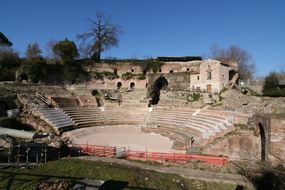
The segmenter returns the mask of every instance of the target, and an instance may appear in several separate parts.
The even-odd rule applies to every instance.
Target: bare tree
[[[225,63],[237,62],[239,77],[241,79],[249,79],[253,78],[253,75],[255,71],[255,64],[252,60],[252,57],[249,52],[236,45],[229,46],[228,48],[223,48],[215,44],[216,45],[211,46],[210,49],[211,54],[211,58],[219,60]]]
[[[26,56],[27,60],[32,60],[41,58],[41,54],[42,52],[38,44],[36,43],[32,43],[34,44],[29,44],[27,47],[26,52]]]
[[[109,49],[114,46],[117,46],[119,41],[118,36],[120,32],[120,31],[119,27],[111,23],[110,17],[106,16],[105,14],[101,12],[97,12],[96,18],[97,19],[93,20],[89,18],[89,23],[90,23],[88,31],[82,34],[78,35],[77,36],[78,39],[82,41],[82,44],[80,45],[80,49],[85,51],[82,53],[86,55],[91,55],[91,58],[97,61],[99,61],[101,57],[101,53]]]

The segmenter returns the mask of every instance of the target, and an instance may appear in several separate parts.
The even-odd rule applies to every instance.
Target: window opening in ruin
[[[143,71],[143,74],[146,75],[147,71]]]
[[[29,77],[25,74],[21,74],[19,78],[20,80],[19,79],[20,82],[24,81],[28,81],[29,79]]]
[[[118,69],[114,68],[114,74],[117,75],[117,70]]]
[[[187,71],[190,71],[189,67],[188,69],[187,67]]]
[[[152,86],[150,94],[151,100],[150,104],[151,103],[153,105],[158,104],[158,103],[160,99],[160,91],[166,87],[168,86],[168,81],[162,76],[160,76],[154,83]]]
[[[199,80],[199,76],[197,76],[197,80]]]
[[[159,68],[159,72],[162,72],[161,68],[160,70]]]
[[[265,133],[264,126],[260,123],[258,123],[259,131],[260,131],[261,143],[261,161],[266,161],[266,150],[265,152],[266,148],[265,149],[266,144]]]
[[[230,70],[229,73],[229,80],[232,80],[234,76],[236,73],[234,70]]]
[[[207,80],[211,80],[212,78],[212,76],[211,71],[208,71],[207,74]]]
[[[132,92],[135,88],[135,84],[136,83],[132,82],[130,84],[130,89]]]
[[[134,69],[131,69],[131,72],[134,72]]]
[[[122,85],[121,81],[120,83],[119,81],[117,84],[117,89],[120,89]]]
[[[0,116],[5,117],[7,117],[7,111],[8,109],[5,103],[0,102]]]
[[[173,73],[173,69],[172,71],[171,69],[169,73]]]

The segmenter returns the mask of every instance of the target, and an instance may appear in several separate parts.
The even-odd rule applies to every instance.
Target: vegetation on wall
[[[199,93],[195,93],[191,94],[188,94],[187,99],[189,102],[199,101],[199,100],[201,96]]]
[[[160,68],[161,70],[161,66],[165,63],[159,61],[158,59],[154,59],[150,58],[150,59],[143,60],[143,61],[138,63],[141,68],[142,69],[144,73],[151,71],[155,73],[159,71]]]
[[[104,78],[104,77],[110,80],[113,80],[120,77],[116,74],[112,72],[105,71],[101,72],[95,71],[91,73],[93,74],[92,75],[95,79],[99,80],[103,80]]]
[[[133,74],[129,72],[125,72],[127,73],[122,74],[122,76],[121,76],[123,80],[128,80],[133,78]]]

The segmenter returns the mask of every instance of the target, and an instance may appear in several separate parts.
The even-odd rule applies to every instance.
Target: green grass
[[[109,163],[94,161],[88,161],[68,159],[48,162],[47,164],[29,169],[8,169],[0,171],[0,189],[15,189],[19,190],[24,189],[30,189],[44,182],[57,179],[65,181],[66,183],[73,184],[80,179],[87,178],[107,181],[111,180],[127,182],[129,184],[123,189],[164,189],[179,190],[181,189],[190,190],[202,189],[213,190],[217,189],[222,190],[234,190],[237,186],[231,184],[212,182],[207,182],[199,180],[190,179],[186,179],[174,174],[165,174],[153,171],[140,169],[117,164],[115,163]],[[13,173],[4,173],[2,172],[15,172]]]

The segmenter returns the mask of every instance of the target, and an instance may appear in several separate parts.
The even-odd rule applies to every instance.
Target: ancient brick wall
[[[121,88],[128,89],[130,90],[132,85],[134,85],[133,88],[136,89],[142,89],[146,88],[146,80],[142,80],[134,79],[125,80],[118,78],[119,79],[110,80],[106,79],[102,80],[94,80],[90,81],[87,83],[87,87],[91,89],[117,89],[119,83],[121,84]]]
[[[285,166],[285,117],[275,116],[274,115],[271,119],[271,138],[269,146],[269,153],[268,158],[269,156],[269,161],[273,163],[274,165],[283,164],[281,165]]]
[[[163,65],[162,65],[160,73],[170,73],[171,70],[173,73],[180,72],[199,72],[199,65],[200,65],[202,61],[192,61],[188,62],[167,62]]]
[[[152,84],[161,76],[163,76],[168,82],[168,84],[167,89],[172,90],[185,90],[190,88],[190,72],[181,72],[179,73],[157,73],[149,74],[147,75],[147,79],[148,89],[150,90]]]
[[[88,71],[89,72],[95,71],[100,72],[108,71],[109,72],[115,73],[115,72],[120,76],[125,73],[128,72],[135,74],[142,74],[143,72],[140,66],[137,66],[130,63],[123,62],[119,62],[115,64],[103,63],[96,63],[91,66],[84,66],[84,70]]]

